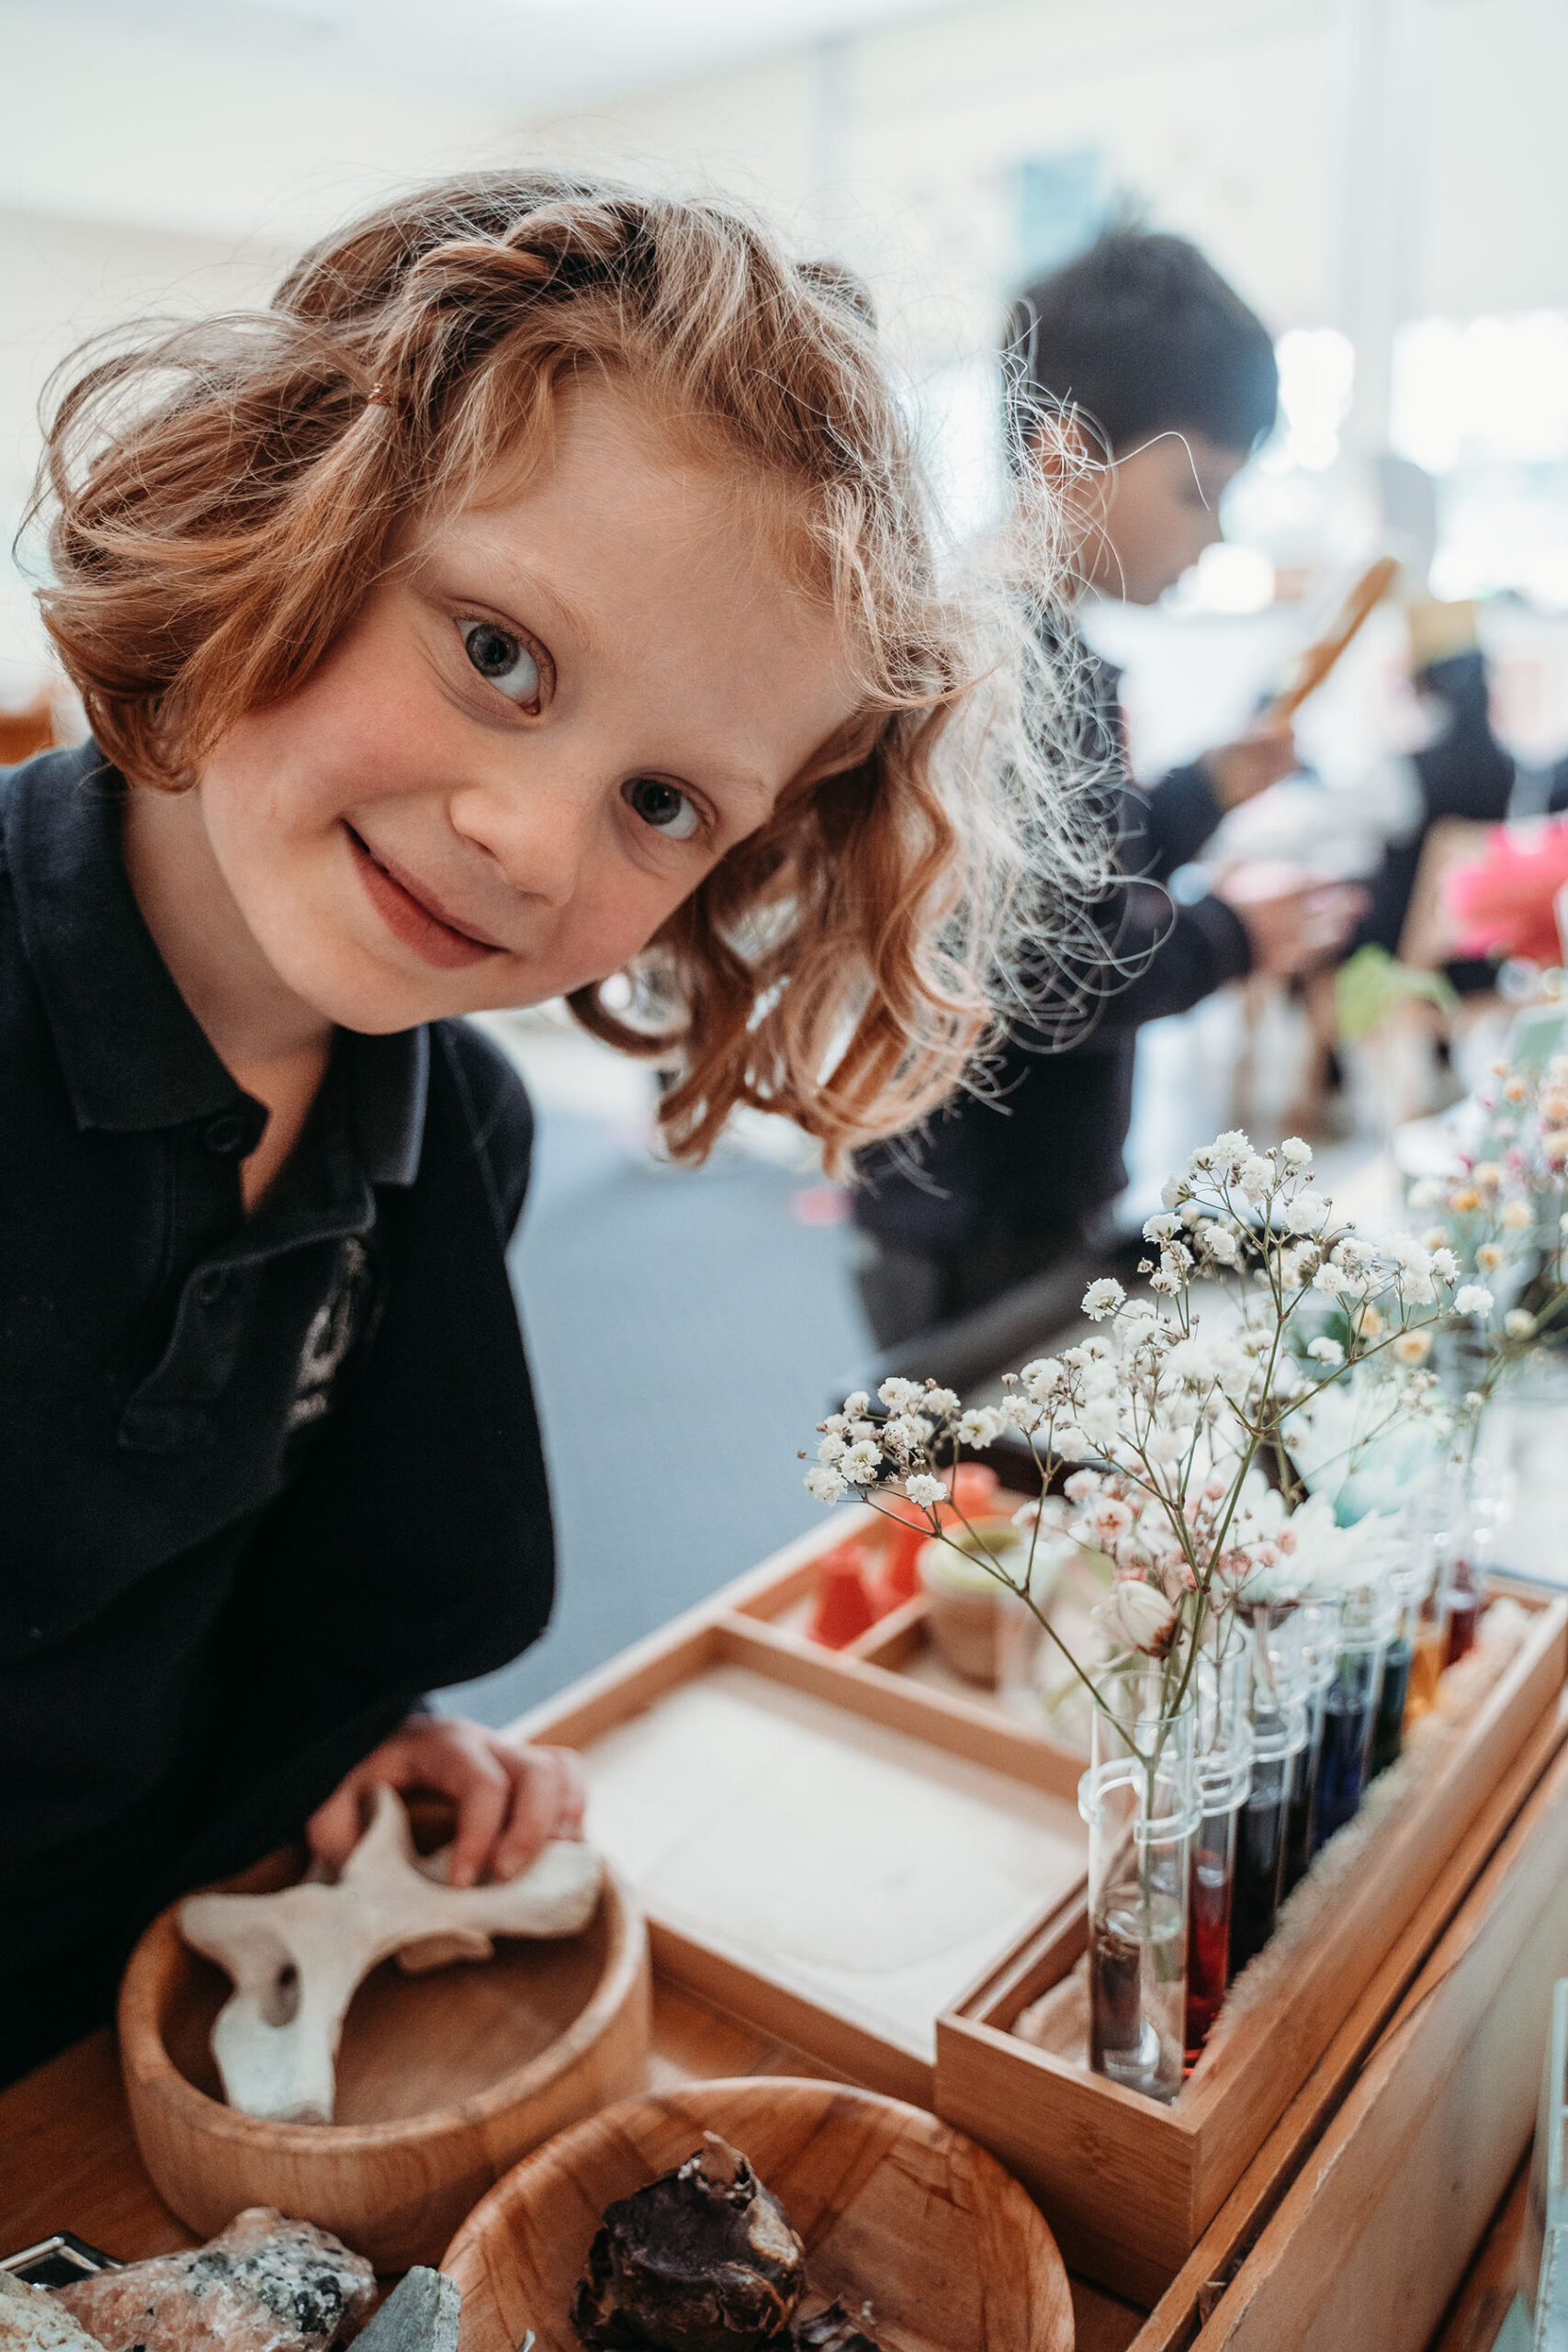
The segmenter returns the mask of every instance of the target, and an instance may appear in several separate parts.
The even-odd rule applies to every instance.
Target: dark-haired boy
[[[1225,812],[1292,771],[1296,761],[1289,726],[1263,723],[1142,791],[1127,781],[1117,791],[1118,857],[1124,880],[1103,912],[1109,945],[1131,979],[1119,988],[1111,972],[1098,1016],[1070,1049],[1055,1054],[1046,1033],[1016,1028],[995,1072],[995,1099],[960,1098],[922,1134],[859,1155],[854,1208],[862,1297],[878,1343],[885,1348],[983,1303],[1077,1247],[1127,1181],[1122,1154],[1131,1120],[1136,1029],[1145,1022],[1187,1010],[1224,983],[1252,971],[1292,975],[1335,949],[1359,908],[1356,892],[1314,888],[1234,905],[1221,891],[1174,909],[1159,884],[1197,854]],[[1009,338],[1018,371],[1011,407],[1017,462],[1054,470],[1076,542],[1081,590],[1153,605],[1220,535],[1220,496],[1274,423],[1279,377],[1264,325],[1191,244],[1173,236],[1128,230],[1106,234],[1080,257],[1024,291]],[[1074,645],[1086,745],[1125,775],[1117,671]]]

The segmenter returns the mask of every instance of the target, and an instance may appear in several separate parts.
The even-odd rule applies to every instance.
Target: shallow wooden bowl
[[[463,2292],[460,2352],[513,2352],[533,2328],[540,2352],[582,2352],[569,2319],[570,2301],[604,2207],[682,2162],[712,2130],[739,2147],[780,2201],[808,2248],[808,2313],[837,2295],[854,2315],[869,2301],[867,2326],[885,2352],[1072,2352],[1074,2325],[1068,2279],[1050,2231],[1024,2190],[979,2146],[922,2111],[886,2098],[824,2082],[777,2076],[710,2081],[672,2095],[629,2099],[561,2135],[518,2164],[468,2216],[442,2261]]]
[[[247,2117],[224,2105],[209,2045],[211,2025],[231,1987],[224,1972],[184,1945],[172,1907],[150,1927],[132,1954],[120,1991],[118,2025],[128,2103],[141,2154],[162,2198],[194,2231],[211,2235],[244,2206],[265,2203],[328,2228],[385,2271],[436,2260],[455,2228],[486,2189],[528,2149],[645,2082],[649,2039],[650,1981],[646,1930],[636,1905],[611,1877],[592,1924],[580,1936],[557,1941],[499,1940],[493,1960],[410,1977],[388,1961],[365,1979],[348,2012],[338,2058],[336,2119],[333,2125],[285,2124]],[[297,1851],[271,1858],[230,1885],[258,1893],[294,1883],[304,1861]]]

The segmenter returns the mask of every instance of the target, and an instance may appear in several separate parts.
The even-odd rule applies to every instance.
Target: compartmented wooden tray
[[[1557,1705],[1568,1663],[1568,1601],[1515,1592],[1531,1613],[1525,1636],[1499,1677],[1419,1780],[1292,1952],[1288,1984],[1238,2016],[1171,2107],[1158,2105],[1021,2040],[1011,2030],[1025,2007],[1068,1972],[1087,1945],[1087,1898],[1077,1890],[1022,1939],[987,1981],[938,2020],[937,2111],[995,2152],[1034,2192],[1073,2266],[1138,2302],[1152,2303],[1172,2279],[1346,2019],[1512,1763]]]
[[[811,1587],[820,1554],[874,1517],[845,1511],[702,1608],[524,1719],[521,1733],[579,1748],[587,1768],[593,1836],[644,1904],[659,1971],[872,2087],[931,2105],[938,2018],[1051,1910],[1083,1893],[1088,1842],[1076,1801],[1083,1759],[976,1697],[807,1640],[793,1620]],[[872,1630],[883,1644],[910,1639],[919,1620],[918,1602]]]

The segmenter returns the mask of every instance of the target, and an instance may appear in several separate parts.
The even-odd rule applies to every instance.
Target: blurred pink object
[[[1556,966],[1565,960],[1553,902],[1568,878],[1568,820],[1555,820],[1525,834],[1500,826],[1490,834],[1487,848],[1478,860],[1452,866],[1444,876],[1444,895],[1461,929],[1457,950],[1463,955],[1496,954],[1527,958],[1541,966]]]

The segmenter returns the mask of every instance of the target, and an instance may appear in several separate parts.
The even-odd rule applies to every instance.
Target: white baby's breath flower
[[[953,1390],[933,1385],[923,1390],[919,1402],[922,1413],[932,1416],[940,1419],[951,1417],[961,1409],[961,1400]]]
[[[1345,1269],[1331,1259],[1320,1266],[1313,1280],[1313,1288],[1317,1292],[1331,1298],[1337,1298],[1349,1285]]]
[[[840,1477],[848,1483],[855,1485],[868,1485],[875,1482],[882,1467],[882,1453],[877,1445],[871,1441],[861,1441],[846,1449],[835,1465]]]
[[[871,1401],[868,1392],[857,1389],[845,1397],[841,1410],[844,1416],[851,1419],[863,1417],[868,1412]]]
[[[1476,1264],[1479,1271],[1485,1273],[1494,1273],[1501,1270],[1506,1261],[1506,1254],[1498,1245],[1489,1243],[1479,1246],[1475,1252]]]
[[[941,1478],[920,1473],[905,1480],[905,1491],[908,1498],[919,1508],[929,1509],[947,1498],[948,1487]]]
[[[1179,1220],[1173,1215],[1167,1212],[1148,1218],[1143,1227],[1143,1238],[1152,1243],[1162,1242],[1174,1237],[1179,1229]]]
[[[1161,1189],[1162,1206],[1169,1212],[1179,1208],[1186,1197],[1188,1190],[1187,1181],[1182,1176],[1173,1175],[1166,1180]]]
[[[1431,1351],[1432,1340],[1430,1333],[1422,1328],[1402,1331],[1392,1342],[1391,1351],[1397,1363],[1408,1367],[1417,1366],[1425,1363]]]
[[[978,1449],[988,1447],[1001,1433],[1006,1424],[998,1408],[987,1407],[968,1409],[960,1417],[957,1426],[957,1433],[961,1442]]]
[[[1516,1308],[1506,1313],[1504,1319],[1504,1329],[1508,1338],[1517,1340],[1529,1339],[1534,1336],[1536,1329],[1536,1318],[1527,1310]]]
[[[1439,1206],[1444,1197],[1442,1185],[1433,1178],[1423,1178],[1413,1184],[1408,1196],[1408,1205],[1416,1212],[1423,1212]]]
[[[1222,1266],[1235,1266],[1240,1260],[1240,1247],[1236,1233],[1227,1227],[1211,1224],[1203,1228],[1200,1237],[1200,1247],[1213,1261]]]
[[[1444,1282],[1453,1282],[1459,1273],[1459,1261],[1453,1250],[1446,1246],[1437,1246],[1431,1251],[1431,1270],[1434,1276]]]
[[[1156,1588],[1133,1577],[1116,1583],[1110,1594],[1091,1611],[1092,1619],[1099,1630],[1118,1647],[1131,1647],[1158,1657],[1168,1649],[1176,1629],[1177,1614],[1170,1601]]]
[[[1506,1204],[1501,1211],[1499,1222],[1503,1228],[1511,1231],[1519,1231],[1530,1227],[1533,1222],[1533,1213],[1529,1204],[1522,1200],[1512,1200]]]
[[[1186,1441],[1175,1430],[1168,1427],[1153,1430],[1146,1442],[1144,1450],[1146,1459],[1155,1465],[1165,1466],[1179,1461],[1187,1452]]]
[[[892,1411],[902,1411],[919,1406],[925,1393],[919,1383],[905,1378],[894,1376],[884,1380],[878,1390],[880,1400]]]
[[[1280,1158],[1288,1167],[1294,1169],[1303,1168],[1311,1164],[1314,1156],[1312,1147],[1303,1139],[1298,1136],[1292,1136],[1284,1139],[1280,1148]]]
[[[1235,1182],[1246,1198],[1259,1202],[1270,1192],[1275,1181],[1275,1170],[1271,1162],[1262,1155],[1252,1153],[1242,1163],[1236,1172]]]
[[[1082,1311],[1093,1320],[1103,1320],[1113,1315],[1123,1304],[1126,1295],[1122,1284],[1113,1278],[1106,1277],[1090,1283],[1082,1298]]]
[[[1077,1418],[1079,1426],[1085,1434],[1097,1444],[1107,1445],[1113,1444],[1121,1432],[1121,1416],[1113,1398],[1107,1396],[1089,1399],[1080,1408]]]
[[[1327,1219],[1331,1204],[1327,1200],[1310,1193],[1303,1193],[1287,1204],[1283,1215],[1284,1231],[1289,1235],[1300,1237],[1314,1237],[1322,1230]]]
[[[1309,1356],[1326,1366],[1334,1367],[1344,1363],[1344,1348],[1339,1342],[1326,1336],[1320,1336],[1310,1342],[1306,1351]]]
[[[1484,1315],[1490,1312],[1494,1304],[1493,1293],[1483,1285],[1468,1284],[1459,1289],[1454,1301],[1454,1310],[1461,1315]]]
[[[1066,1383],[1066,1374],[1063,1364],[1058,1359],[1047,1357],[1032,1361],[1023,1366],[1020,1377],[1026,1391],[1037,1402],[1043,1403],[1057,1394]]]
[[[1179,1295],[1186,1286],[1185,1276],[1168,1268],[1163,1268],[1149,1277],[1150,1288],[1158,1294],[1173,1296]]]
[[[824,1464],[833,1464],[838,1463],[846,1452],[846,1442],[842,1437],[829,1432],[822,1438],[818,1450],[818,1462]]]
[[[807,1471],[804,1483],[815,1498],[825,1504],[831,1504],[840,1500],[847,1491],[844,1481],[832,1467],[816,1465]]]

